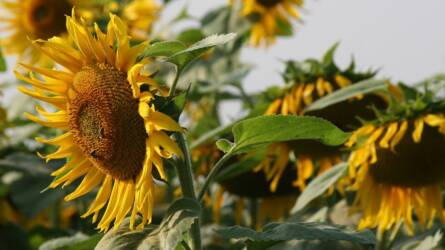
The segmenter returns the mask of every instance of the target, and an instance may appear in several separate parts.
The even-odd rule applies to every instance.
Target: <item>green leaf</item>
[[[7,64],[1,49],[0,50],[0,72],[5,72],[7,69]]]
[[[186,65],[206,52],[210,49],[216,46],[224,44],[230,41],[235,38],[236,34],[230,33],[231,34],[217,35],[213,35],[206,38],[192,45],[188,48],[184,50],[178,52],[174,54],[167,58],[167,62],[168,61],[178,66],[179,69],[183,69]]]
[[[360,82],[338,90],[326,96],[319,99],[306,108],[304,112],[319,110],[340,102],[344,101],[362,94],[366,94],[378,91],[387,90],[387,84],[386,80],[376,80],[372,79],[370,80],[365,80]]]
[[[192,29],[188,29],[181,32],[177,37],[178,40],[187,45],[190,45],[201,40],[205,38],[205,36],[201,30],[196,28],[190,28]]]
[[[154,57],[161,56],[168,57],[186,49],[187,47],[182,42],[178,41],[162,41],[164,42],[160,42],[154,43],[146,47],[144,51],[141,56],[146,57]]]
[[[218,139],[220,140],[216,141],[216,145],[218,148],[219,149],[225,153],[226,153],[232,148],[233,144],[229,141],[225,139]]]
[[[292,213],[298,212],[302,209],[313,200],[325,192],[330,187],[341,177],[343,176],[347,168],[347,163],[342,162],[338,164],[332,168],[328,170],[311,181],[307,187],[299,197],[296,204],[292,210]]]
[[[306,116],[300,116],[268,115],[244,120],[234,125],[232,130],[235,141],[232,153],[241,153],[249,151],[261,146],[271,143],[295,140],[310,139],[319,141],[325,145],[334,146],[343,144],[348,138],[349,134],[344,132],[328,121],[321,118]]]
[[[323,56],[322,62],[326,65],[335,65],[334,59],[334,55],[339,45],[339,42],[336,42],[333,46],[329,48]]]
[[[81,233],[76,233],[75,235],[67,237],[62,237],[50,240],[46,242],[39,247],[39,250],[86,250],[93,249],[102,237],[102,235],[98,234],[91,237]]]
[[[267,249],[272,246],[286,241],[297,240],[309,240],[332,241],[349,241],[369,246],[374,246],[376,241],[375,237],[371,231],[356,232],[337,225],[331,225],[324,223],[289,222],[282,223],[272,223],[267,225],[259,232],[252,229],[238,226],[228,227],[216,231],[224,238],[229,239],[237,239],[243,241],[248,250],[258,250]]]
[[[137,231],[130,231],[128,227],[129,225],[129,220],[127,217],[117,231],[112,230],[105,235],[96,247],[95,249],[100,250],[112,249],[119,250],[146,249],[151,249],[174,250],[180,242],[184,240],[184,234],[189,230],[191,226],[198,217],[200,212],[200,206],[198,202],[194,200],[186,198],[182,198],[174,202],[169,208],[163,221],[159,226],[151,225],[146,226],[143,230]]]

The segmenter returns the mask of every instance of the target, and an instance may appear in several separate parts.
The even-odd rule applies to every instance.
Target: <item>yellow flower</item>
[[[360,229],[377,227],[379,235],[403,221],[406,225],[410,233],[413,233],[413,214],[415,213],[421,226],[429,227],[437,216],[444,223],[445,217],[442,203],[441,184],[445,179],[443,150],[445,146],[445,118],[443,114],[429,113],[413,119],[406,119],[399,121],[395,121],[379,125],[367,124],[354,132],[346,145],[353,150],[349,158],[349,176],[354,180],[351,189],[357,191],[355,204],[364,212],[359,227]]]
[[[292,152],[296,157],[295,166],[297,173],[297,178],[294,182],[294,186],[299,187],[302,191],[306,186],[307,180],[326,171],[341,161],[341,155],[338,149],[322,145],[317,142],[305,141],[303,142],[288,142],[271,144],[267,150],[267,156],[256,168],[257,171],[263,170],[271,181],[270,187],[272,192],[275,190],[284,170],[288,165],[290,161]],[[340,74],[336,74],[331,81],[327,80],[319,76],[315,82],[302,82],[295,84],[287,90],[284,95],[275,99],[269,106],[265,112],[265,115],[281,114],[284,115],[301,115],[305,114],[304,109],[315,101],[331,93],[336,90],[349,86],[353,82]],[[353,99],[324,109],[313,113],[305,113],[308,115],[315,115],[329,120],[343,129],[358,122],[355,116],[366,117],[372,115],[372,110],[365,108],[370,105],[385,106],[386,102],[381,96],[373,95],[369,95],[365,97],[360,96]]]
[[[150,31],[153,24],[159,17],[159,13],[161,9],[159,5],[153,0],[134,0],[124,7],[122,16],[126,24],[128,25],[130,34],[132,37],[140,39],[146,39],[148,31]]]
[[[244,16],[248,16],[252,17],[254,23],[251,31],[250,40],[250,44],[256,47],[263,45],[263,44],[267,46],[275,43],[276,36],[279,34],[279,23],[289,25],[291,19],[300,20],[300,15],[297,9],[303,6],[303,0],[241,0],[243,5],[241,14]]]
[[[0,44],[6,54],[12,54],[19,55],[19,61],[25,60],[30,63],[46,63],[46,59],[39,50],[32,46],[31,40],[40,39],[47,39],[56,36],[60,36],[66,32],[65,23],[65,15],[68,15],[73,6],[73,2],[69,0],[16,0],[12,1],[2,1],[0,4],[3,15],[0,19],[3,25],[1,29],[9,34],[4,38],[2,38]]]
[[[90,192],[100,185],[96,198],[82,217],[93,215],[94,223],[103,209],[104,211],[98,225],[99,229],[106,231],[112,222],[116,229],[127,214],[131,213],[130,229],[134,227],[136,214],[142,214],[142,226],[151,221],[155,188],[152,175],[152,171],[157,171],[162,179],[166,178],[162,159],[182,154],[176,143],[167,135],[166,131],[182,131],[181,127],[167,115],[157,111],[152,103],[156,88],[154,80],[143,72],[145,61],[137,62],[136,58],[146,48],[146,43],[130,46],[125,25],[117,16],[111,15],[105,34],[95,25],[95,34],[90,33],[83,23],[72,17],[67,17],[67,32],[74,43],[74,47],[58,37],[33,42],[43,52],[66,70],[38,68],[27,64],[21,65],[32,72],[28,76],[15,72],[18,78],[32,85],[34,89],[18,88],[24,93],[51,105],[59,111],[50,114],[41,107],[37,107],[37,112],[45,119],[26,113],[29,119],[45,126],[63,130],[64,134],[52,139],[36,138],[37,141],[60,147],[56,152],[42,157],[46,160],[68,158],[67,164],[51,174],[56,177],[50,187],[65,186],[83,176],[83,180],[74,192],[65,197],[68,202]],[[38,73],[42,77],[37,77],[34,73]]]

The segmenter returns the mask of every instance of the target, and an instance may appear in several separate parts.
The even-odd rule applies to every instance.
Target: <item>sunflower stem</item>
[[[174,136],[180,147],[184,155],[184,159],[182,161],[183,164],[176,164],[176,170],[180,183],[183,196],[198,201],[195,194],[193,177],[192,172],[192,163],[190,155],[190,151],[184,134],[180,133],[175,133]],[[191,231],[193,246],[194,250],[202,250],[200,223],[200,218],[197,218],[191,227]]]
[[[174,96],[179,79],[180,76],[182,72],[182,68],[180,67],[178,67],[177,70],[174,81],[173,82],[168,94],[169,98],[172,98]]]
[[[200,192],[199,191],[198,200],[201,202],[208,188],[218,172],[226,161],[231,158],[232,154],[233,154],[231,150],[225,154],[212,168],[205,181]]]

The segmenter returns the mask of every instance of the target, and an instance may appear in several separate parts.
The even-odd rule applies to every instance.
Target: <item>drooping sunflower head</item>
[[[385,98],[379,95],[361,95],[351,99],[314,112],[306,112],[305,109],[315,101],[334,92],[334,91],[373,77],[376,73],[372,71],[361,72],[355,71],[354,62],[345,70],[340,69],[335,63],[333,58],[337,45],[333,45],[326,53],[321,60],[309,59],[301,62],[293,61],[286,62],[286,69],[282,76],[286,83],[282,89],[272,88],[264,93],[264,99],[269,103],[264,115],[278,114],[285,115],[308,115],[317,116],[329,120],[342,129],[347,130],[360,125],[360,119],[373,119],[375,115],[371,107],[384,108],[388,105]],[[296,158],[295,165],[298,178],[294,183],[295,186],[304,189],[308,179],[327,170],[341,161],[341,153],[338,148],[326,146],[318,142],[302,140],[269,145],[268,154],[259,166],[267,173],[273,173],[275,182],[279,180],[282,172],[290,160],[292,155]],[[273,191],[276,184],[270,183]]]
[[[430,227],[436,217],[445,222],[445,214],[443,210],[441,188],[445,180],[444,166],[445,158],[442,151],[445,147],[445,122],[444,109],[440,103],[425,103],[419,106],[408,103],[408,106],[382,114],[377,120],[364,125],[353,133],[346,146],[352,149],[349,159],[349,177],[353,179],[351,189],[357,191],[355,204],[364,212],[359,227],[364,228],[372,228],[377,227],[380,235],[385,231],[393,228],[397,224],[403,221],[407,227],[409,234],[414,232],[414,213],[420,226]]]
[[[2,29],[8,32],[8,36],[1,40],[1,44],[6,54],[17,54],[21,56],[21,60],[28,59],[26,60],[35,63],[42,59],[41,53],[32,46],[30,40],[41,39],[47,39],[54,36],[59,36],[66,31],[65,24],[65,15],[69,14],[73,5],[70,0],[16,0],[12,1],[2,1],[0,5],[5,16],[0,19],[2,23]]]
[[[169,132],[182,130],[176,122],[167,115],[157,111],[153,103],[156,98],[157,84],[144,70],[144,66],[151,62],[147,60],[137,61],[137,58],[147,44],[143,43],[131,47],[125,24],[117,16],[111,15],[107,28],[107,33],[103,33],[96,24],[94,34],[81,22],[76,19],[73,12],[73,17],[67,17],[67,30],[73,45],[58,37],[34,42],[41,52],[63,67],[63,69],[45,69],[22,63],[22,67],[30,71],[29,75],[16,72],[18,78],[32,85],[33,89],[22,87],[18,88],[24,93],[49,104],[59,110],[54,113],[48,112],[39,106],[36,111],[45,119],[26,113],[28,118],[42,125],[63,130],[63,134],[53,139],[37,138],[37,141],[60,147],[56,152],[42,157],[47,160],[67,158],[69,162],[52,174],[56,178],[50,187],[54,188],[60,185],[68,185],[83,176],[83,180],[72,194],[67,195],[65,200],[72,200],[88,193],[99,187],[96,198],[84,216],[94,215],[93,222],[97,219],[101,211],[104,210],[98,226],[102,230],[107,230],[112,222],[117,227],[126,215],[131,212],[131,220],[130,227],[133,228],[136,214],[142,215],[142,226],[150,222],[154,197],[154,185],[152,172],[156,170],[161,178],[166,179],[163,167],[163,159],[182,154],[175,142],[170,139]]]
[[[334,55],[338,45],[337,43],[327,50],[322,59],[307,59],[303,61],[287,61],[285,70],[282,75],[285,85],[282,89],[278,90],[266,91],[266,96],[271,102],[265,114],[302,115],[302,114],[311,115],[318,115],[311,113],[305,113],[305,108],[320,98],[330,94],[336,90],[346,87],[361,81],[369,79],[375,76],[376,71],[366,71],[362,72],[355,69],[355,61],[351,62],[350,66],[345,69],[340,69],[336,64],[334,60]],[[329,120],[335,120],[335,115],[339,116],[338,111],[343,111],[340,109],[333,113],[336,114],[327,117],[319,116]],[[355,116],[363,116],[356,112],[348,112],[352,118],[348,121],[350,124]],[[361,109],[366,110],[364,105],[373,103],[366,102]],[[357,100],[363,99],[363,96],[358,96]],[[375,100],[377,106],[379,100]],[[357,106],[356,103],[350,107]],[[336,119],[340,121],[345,119]]]
[[[249,18],[252,22],[252,26],[250,34],[250,44],[253,46],[258,47],[263,45],[268,46],[276,42],[276,36],[285,34],[287,29],[292,29],[291,20],[300,20],[300,15],[298,9],[303,6],[303,0],[240,0],[242,5],[241,14],[242,15]],[[233,4],[234,0],[229,1]]]

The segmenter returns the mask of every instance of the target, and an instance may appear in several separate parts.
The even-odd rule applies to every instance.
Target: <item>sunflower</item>
[[[162,159],[174,156],[182,156],[180,149],[167,133],[173,131],[182,131],[181,127],[169,116],[158,111],[152,103],[156,95],[156,84],[150,75],[144,74],[143,68],[147,61],[135,61],[148,43],[144,43],[131,47],[126,27],[118,16],[111,15],[105,34],[95,24],[95,34],[90,33],[86,26],[77,20],[73,12],[73,17],[67,17],[67,30],[70,37],[74,42],[74,47],[58,37],[33,42],[40,51],[67,70],[53,70],[35,67],[27,64],[21,65],[31,72],[29,76],[16,72],[18,78],[32,85],[33,89],[18,87],[23,93],[50,104],[59,111],[50,113],[40,106],[35,109],[45,120],[27,113],[29,119],[42,125],[63,130],[64,134],[52,139],[36,138],[38,142],[59,146],[56,152],[42,157],[46,160],[68,158],[68,163],[51,174],[56,178],[49,187],[66,186],[83,176],[83,180],[74,192],[66,196],[65,200],[70,201],[93,191],[96,187],[100,187],[95,199],[83,217],[93,215],[93,222],[97,221],[100,211],[105,210],[98,224],[98,228],[106,232],[112,222],[116,229],[127,214],[131,212],[130,228],[134,227],[136,215],[142,214],[142,226],[151,221],[155,188],[152,173],[156,170],[162,179],[166,178]],[[39,79],[34,73],[42,75]]]
[[[3,13],[7,13],[8,16],[1,17],[0,21],[3,22],[2,31],[8,31],[8,36],[2,39],[0,43],[6,54],[16,54],[20,56],[19,61],[25,60],[33,64],[37,62],[42,63],[46,62],[39,50],[33,47],[30,40],[39,39],[47,39],[55,36],[59,36],[66,32],[65,23],[65,15],[68,15],[73,5],[72,1],[68,0],[15,0],[13,1],[3,1],[0,3]]]
[[[363,211],[362,219],[359,224],[360,229],[377,227],[379,235],[392,228],[396,229],[395,225],[403,221],[407,227],[409,233],[413,234],[414,226],[413,220],[414,212],[419,223],[422,227],[430,227],[436,217],[445,223],[445,214],[443,210],[441,185],[445,179],[445,174],[443,170],[445,162],[443,151],[445,147],[445,117],[442,112],[425,111],[414,117],[407,117],[381,122],[365,124],[353,133],[346,145],[352,150],[349,160],[349,175],[353,180],[351,189],[357,191],[355,205]]]
[[[84,18],[91,23],[104,19],[108,19],[104,13],[112,12],[121,15],[124,21],[129,27],[130,35],[136,38],[147,39],[147,34],[152,24],[157,18],[160,7],[152,0],[134,0],[125,6],[121,6],[116,2],[113,1],[105,6],[95,4],[87,0],[14,0],[10,1],[3,1],[0,3],[3,12],[9,15],[0,19],[3,24],[1,29],[8,32],[7,36],[1,39],[0,44],[6,54],[12,54],[19,55],[19,61],[25,61],[31,64],[37,63],[42,65],[49,64],[50,60],[38,49],[33,46],[31,40],[42,39],[48,39],[54,36],[64,36],[67,32],[65,24],[65,16],[70,14],[71,8],[76,7],[78,16]]]
[[[122,16],[129,29],[130,35],[135,38],[142,39],[146,39],[148,33],[151,29],[154,22],[158,19],[161,8],[154,0],[133,0],[127,5],[123,8]]]
[[[358,82],[372,78],[376,72],[355,72],[353,61],[346,70],[339,69],[332,60],[337,45],[335,45],[327,51],[322,60],[309,59],[302,62],[289,61],[283,76],[287,84],[281,89],[272,89],[265,92],[266,100],[269,104],[263,115],[272,115],[276,114],[287,115],[308,115],[320,117],[329,120],[343,130],[349,130],[353,127],[360,126],[360,121],[357,117],[364,119],[372,119],[375,115],[371,107],[383,108],[387,106],[387,101],[384,96],[379,94],[359,95],[349,100],[316,111],[306,112],[306,108],[315,101],[336,91]],[[254,171],[264,171],[270,183],[271,192],[275,191],[281,177],[291,161],[295,157],[295,167],[298,177],[293,184],[302,191],[306,186],[307,180],[324,172],[340,162],[342,154],[338,148],[326,146],[318,142],[303,140],[269,144],[266,155],[261,163],[256,167]],[[344,188],[339,186],[340,191]]]
[[[303,6],[303,0],[241,0],[243,4],[241,14],[244,16],[250,17],[253,21],[250,37],[250,44],[256,47],[263,45],[263,44],[267,46],[275,43],[276,36],[282,33],[281,26],[290,26],[291,19],[300,20],[300,15],[298,9]],[[234,0],[229,1],[233,3]]]

